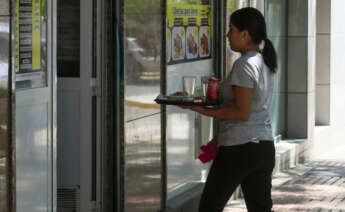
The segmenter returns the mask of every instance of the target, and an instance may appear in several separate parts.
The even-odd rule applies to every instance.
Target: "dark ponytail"
[[[237,10],[231,14],[230,19],[230,23],[236,26],[240,31],[247,30],[252,38],[252,43],[259,45],[263,40],[265,43],[262,53],[265,63],[269,68],[272,73],[277,73],[277,54],[273,45],[271,41],[267,37],[266,27],[266,23],[264,17],[259,10],[254,8],[248,7]]]
[[[263,51],[262,49],[262,54],[266,65],[270,68],[271,72],[276,73],[277,71],[277,65],[278,67],[277,60],[277,54],[273,45],[270,39],[266,38],[265,40],[264,38],[265,45]]]

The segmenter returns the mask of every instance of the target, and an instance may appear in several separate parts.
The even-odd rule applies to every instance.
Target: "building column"
[[[345,124],[345,120],[342,115],[345,107],[345,99],[341,97],[345,94],[345,66],[343,57],[343,53],[345,46],[345,24],[343,20],[345,16],[344,11],[345,5],[345,1],[341,0],[317,0],[317,11],[316,58],[316,125],[323,125],[340,126]]]
[[[287,16],[288,20],[287,45],[287,114],[286,118],[287,138],[290,139],[305,139],[312,140],[315,121],[315,102],[315,60],[316,38],[316,0],[293,0],[288,2],[288,12]]]
[[[331,85],[330,81],[331,71],[331,59],[330,55],[331,53],[330,48],[331,40],[331,0],[317,0],[317,18],[316,41],[316,106],[315,104],[316,111],[315,115],[316,121],[316,125],[330,125],[330,90]]]
[[[340,127],[341,130],[343,130],[345,125],[344,111],[345,105],[345,100],[344,96],[345,90],[345,65],[344,61],[345,37],[345,24],[344,20],[345,16],[345,0],[328,0],[331,2],[330,17],[331,21],[330,34],[330,65],[331,69],[330,74],[330,115],[331,113],[330,124],[334,127]]]

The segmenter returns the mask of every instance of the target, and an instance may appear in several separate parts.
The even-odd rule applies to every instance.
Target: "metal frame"
[[[52,189],[51,190],[51,211],[56,212],[57,204],[57,178],[56,180],[57,172],[57,112],[57,63],[56,65],[57,57],[57,22],[56,18],[57,16],[57,1],[47,1],[48,21],[47,23],[48,27],[48,36],[47,34],[48,42],[48,63],[47,67],[48,76],[48,87],[50,82],[51,96],[51,117],[51,130],[49,134],[51,135],[51,148],[50,146],[52,165],[51,163],[52,170],[49,172],[52,173],[51,180]],[[51,72],[48,71],[51,68]]]
[[[161,105],[161,206],[160,206],[162,210],[166,209],[167,199],[167,161],[166,146],[167,142],[166,138],[167,116],[166,107],[165,105]],[[161,64],[161,92],[162,94],[166,94],[167,90],[167,84],[166,82],[167,78],[167,74],[166,51],[162,51],[166,49],[166,33],[167,23],[166,18],[167,12],[166,7],[167,9],[167,1],[165,0],[161,0],[161,4],[162,14],[163,17],[161,27],[162,25],[162,41],[161,43],[162,47],[161,56],[160,54],[161,60],[160,58]]]
[[[123,1],[102,0],[96,1],[95,28],[95,48],[96,62],[95,66],[97,75],[97,129],[97,174],[96,203],[100,211],[108,212],[109,211],[123,211],[124,206],[123,191],[124,154],[124,137],[123,133],[124,129],[123,104],[124,104],[123,87],[123,59],[121,56],[122,52],[122,16],[121,11],[123,7]]]
[[[10,67],[9,76],[9,84],[8,82],[10,92],[9,97],[9,116],[8,123],[10,128],[9,131],[9,141],[8,152],[9,156],[8,157],[9,161],[8,165],[10,169],[9,182],[9,190],[8,194],[9,202],[8,201],[9,207],[9,212],[15,212],[16,210],[16,168],[15,170],[16,164],[16,152],[15,145],[16,147],[15,128],[15,109],[16,105],[15,98],[16,100],[15,91],[15,72],[16,52],[11,47],[16,46],[16,42],[15,35],[16,31],[15,26],[16,26],[14,17],[16,13],[16,0],[9,0],[10,8],[10,35],[11,33],[10,42],[11,40],[10,47],[10,52],[9,69]]]
[[[116,51],[113,55],[115,55],[117,59],[114,66],[114,70],[116,70],[115,77],[116,82],[112,84],[115,86],[115,92],[113,96],[114,104],[116,108],[114,115],[114,120],[116,124],[112,127],[115,131],[116,135],[114,135],[116,139],[115,154],[116,160],[115,181],[116,179],[115,188],[116,193],[115,198],[117,205],[114,207],[118,210],[115,211],[124,211],[124,146],[124,86],[124,61],[122,56],[123,54],[123,26],[124,20],[122,12],[124,7],[124,0],[120,0],[115,3],[113,8],[115,12],[114,17],[115,17],[114,21],[116,26],[113,32],[114,37],[115,41],[113,40]]]
[[[80,203],[80,210],[86,212],[90,211],[91,206],[92,186],[92,140],[91,136],[92,126],[92,106],[91,102],[92,94],[92,90],[90,85],[92,73],[92,42],[91,44],[92,36],[93,19],[92,14],[92,0],[86,0],[80,3],[80,44],[80,70],[84,70],[80,72],[80,90],[82,91],[80,94],[80,102],[82,106],[80,109]]]
[[[225,40],[223,35],[224,35],[225,28],[224,19],[224,14],[226,17],[226,8],[224,5],[226,4],[225,0],[221,0],[217,1],[213,1],[213,28],[214,26],[213,35],[213,50],[214,54],[213,61],[213,66],[216,71],[215,73],[218,78],[223,79],[223,75],[226,61],[224,60],[225,54],[225,46],[224,44]]]
[[[161,208],[162,210],[166,209],[167,201],[167,186],[168,182],[167,163],[167,152],[166,147],[167,141],[166,137],[167,117],[166,106],[161,104]],[[167,71],[166,54],[165,48],[166,50],[166,37],[167,21],[165,17],[167,16],[167,0],[161,0],[162,17],[162,41],[161,46],[162,44],[161,59],[161,93],[166,95],[167,89]]]

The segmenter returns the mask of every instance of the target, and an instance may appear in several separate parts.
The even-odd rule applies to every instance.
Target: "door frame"
[[[93,177],[92,168],[93,159],[92,138],[92,88],[91,86],[93,82],[92,76],[93,66],[93,48],[92,44],[93,36],[93,15],[93,0],[84,0],[80,2],[80,211],[90,212],[94,207],[92,196],[92,175]]]
[[[123,176],[124,170],[123,162],[124,152],[124,99],[123,92],[124,88],[123,81],[123,62],[122,51],[123,47],[122,36],[122,23],[121,11],[123,7],[123,0],[92,0],[95,2],[94,27],[94,40],[95,66],[97,78],[95,91],[97,99],[96,126],[97,130],[96,159],[96,183],[96,203],[99,210],[103,212],[114,211],[123,211],[124,208],[123,203],[124,180]]]

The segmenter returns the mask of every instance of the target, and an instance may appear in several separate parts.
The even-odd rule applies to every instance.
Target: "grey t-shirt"
[[[263,56],[259,52],[253,51],[249,51],[235,62],[231,71],[227,79],[222,82],[220,88],[221,107],[233,107],[235,104],[235,99],[233,91],[233,86],[239,86],[253,89],[253,96],[251,108],[251,113],[248,121],[220,120],[220,123],[218,135],[218,141],[220,146],[229,146],[238,145],[250,142],[257,142],[261,140],[266,140],[273,141],[271,123],[268,110],[271,106],[274,86],[274,74],[269,69],[264,62]]]

